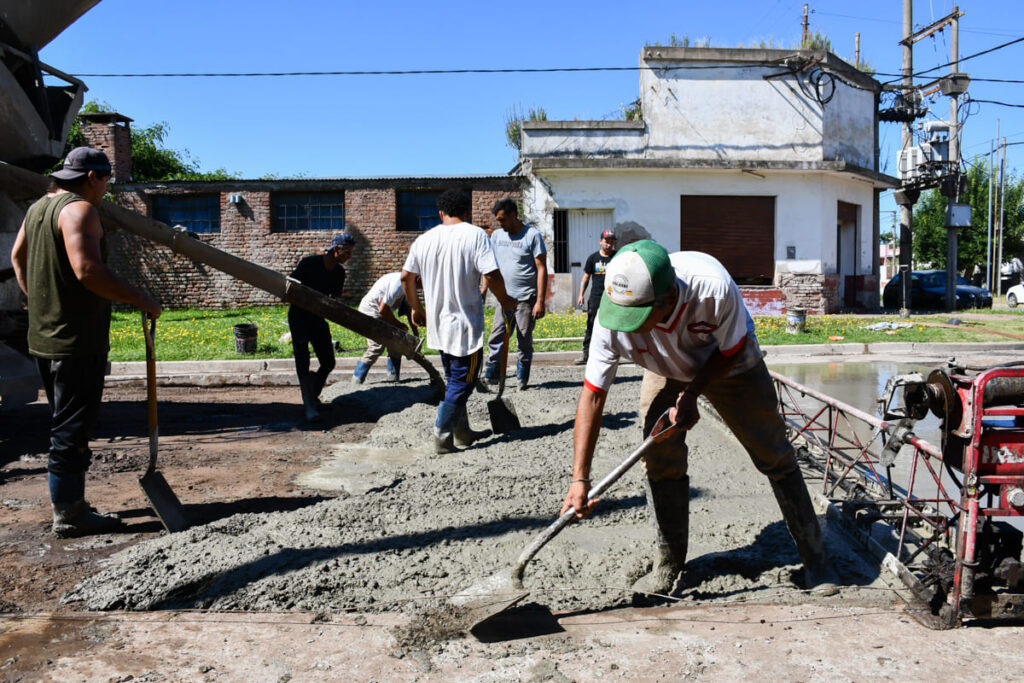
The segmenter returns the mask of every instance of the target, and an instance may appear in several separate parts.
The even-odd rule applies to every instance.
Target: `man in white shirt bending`
[[[754,333],[754,324],[730,275],[715,258],[699,252],[669,253],[654,241],[644,240],[623,247],[609,263],[575,421],[573,477],[561,512],[574,508],[579,519],[590,513],[595,502],[587,503],[592,458],[599,431],[607,391],[612,387],[619,360],[631,360],[645,369],[640,392],[640,413],[644,438],[651,433],[660,415],[669,408],[675,432],[648,451],[644,458],[648,511],[658,539],[653,570],[634,585],[636,594],[671,594],[683,572],[688,540],[689,485],[685,433],[700,419],[696,399],[703,393],[741,443],[759,471],[767,476],[804,566],[804,583],[820,595],[837,593],[836,576],[827,559],[818,522],[783,421],[777,409],[777,397]]]

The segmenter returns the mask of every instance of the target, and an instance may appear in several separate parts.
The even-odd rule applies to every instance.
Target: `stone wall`
[[[475,224],[488,229],[493,221],[490,210],[496,200],[507,195],[519,200],[521,178],[512,176],[493,177],[437,180],[425,179],[310,181],[225,181],[133,184],[114,188],[116,203],[144,215],[152,216],[154,195],[217,193],[220,199],[220,232],[196,234],[195,238],[239,257],[287,275],[302,257],[323,251],[334,233],[320,230],[277,232],[272,230],[271,194],[276,190],[345,192],[345,228],[355,237],[358,245],[346,267],[346,289],[343,300],[355,305],[379,276],[402,268],[410,245],[422,232],[396,229],[396,194],[397,190],[472,186],[472,217]],[[225,308],[280,303],[270,294],[130,234],[113,232],[109,237],[108,263],[125,278],[147,289],[167,307]]]

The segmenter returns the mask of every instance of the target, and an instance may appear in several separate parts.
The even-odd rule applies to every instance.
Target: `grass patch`
[[[856,315],[808,316],[805,332],[799,335],[786,334],[786,316],[755,316],[756,333],[762,345],[892,342],[992,342],[1013,340],[984,332],[989,329],[1024,336],[1024,308],[983,310],[948,314],[915,315],[908,319],[915,326],[889,333],[864,330],[860,327],[883,321],[902,321],[895,315],[860,316]],[[158,360],[217,360],[247,358],[291,358],[291,343],[279,341],[288,330],[286,305],[216,310],[182,309],[164,311],[157,323],[156,352]],[[543,342],[545,338],[583,337],[587,317],[577,312],[547,313],[537,324],[534,336],[536,351],[580,351],[581,341]],[[116,362],[145,360],[145,350],[139,311],[117,310],[112,315],[110,361]],[[241,355],[235,353],[233,325],[249,322],[258,326],[258,346],[255,354]],[[332,337],[344,348],[338,356],[360,356],[365,348],[365,338],[330,322]],[[956,329],[930,327],[920,323],[943,323],[956,316],[968,324]],[[489,335],[494,313],[488,308],[485,324]]]

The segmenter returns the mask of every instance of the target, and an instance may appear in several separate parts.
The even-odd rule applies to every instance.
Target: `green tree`
[[[208,172],[200,171],[198,161],[192,160],[187,150],[173,150],[164,146],[164,141],[169,129],[166,123],[160,122],[144,128],[132,128],[131,139],[132,177],[135,182],[145,182],[179,180],[220,180],[235,179],[240,177],[221,168]],[[65,155],[72,149],[85,144],[85,139],[81,129],[81,119],[77,116],[71,128],[65,148]],[[80,113],[101,113],[114,111],[107,103],[96,101],[89,101],[81,108]]]
[[[958,271],[968,277],[976,268],[985,269],[988,234],[988,224],[986,213],[988,206],[989,169],[987,161],[977,159],[969,167],[967,189],[961,192],[959,202],[971,204],[971,226],[960,230],[958,236]],[[936,190],[929,190],[923,194],[914,209],[913,244],[914,262],[929,263],[938,269],[946,266],[947,241],[945,223],[947,199]],[[1011,174],[1006,180],[1005,212],[1003,246],[1003,262],[1015,257],[1024,259],[1024,180]]]

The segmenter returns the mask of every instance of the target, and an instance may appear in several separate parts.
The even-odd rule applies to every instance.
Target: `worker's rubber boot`
[[[305,419],[309,422],[314,422],[320,420],[320,413],[318,407],[318,401],[313,393],[313,386],[317,379],[312,375],[306,375],[299,378],[299,385],[305,413]]]
[[[770,482],[784,519],[796,545],[800,557],[804,566],[804,577],[805,587],[815,595],[824,596],[834,595],[839,592],[839,577],[829,562],[825,552],[821,530],[807,489],[800,471],[796,469],[780,480]]]
[[[70,538],[89,535],[115,532],[123,527],[123,522],[116,516],[99,514],[82,498],[70,503],[52,503],[53,513],[52,533],[59,538]]]
[[[483,376],[484,378],[484,383],[490,385],[497,385],[499,382],[500,367],[497,361],[488,360],[485,365]]]
[[[438,407],[437,416],[433,432],[435,453],[442,454],[458,452],[454,444],[454,431],[456,422],[458,418],[459,406],[455,404],[442,401]]]
[[[387,379],[391,382],[399,382],[400,378],[401,360],[400,356],[393,358],[389,356],[387,359]]]
[[[654,482],[645,479],[648,514],[657,537],[656,551],[652,570],[633,584],[634,596],[642,599],[652,595],[671,595],[683,574],[688,543],[689,477],[679,479]]]
[[[524,390],[528,387],[531,367],[530,361],[523,361],[521,360],[517,362],[517,377],[518,387],[520,390]]]
[[[490,435],[492,431],[488,430],[477,431],[472,429],[469,424],[468,411],[467,406],[463,405],[458,407],[457,416],[453,431],[454,441],[455,445],[463,448],[471,446],[474,442]]]
[[[354,384],[363,384],[371,366],[360,360],[356,362],[351,381]]]

